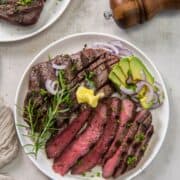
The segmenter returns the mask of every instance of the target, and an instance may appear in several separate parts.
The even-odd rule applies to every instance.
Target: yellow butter
[[[99,99],[103,97],[104,95],[104,93],[99,93],[96,95],[94,94],[94,90],[86,88],[87,87],[81,86],[77,89],[76,94],[76,96],[78,103],[86,103],[90,105],[90,106],[95,108],[98,104]]]

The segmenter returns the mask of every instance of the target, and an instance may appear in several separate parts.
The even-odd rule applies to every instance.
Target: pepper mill
[[[110,17],[112,15],[116,23],[120,26],[126,28],[130,27],[137,24],[141,24],[150,19],[154,16],[159,12],[166,9],[180,9],[180,0],[110,0],[110,6],[112,10],[112,14],[111,15],[109,14]]]

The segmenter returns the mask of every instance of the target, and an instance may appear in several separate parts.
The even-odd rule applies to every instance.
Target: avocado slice
[[[126,78],[127,80],[129,75],[130,69],[129,62],[129,58],[124,58],[120,60],[118,64],[120,67],[122,71]]]
[[[149,84],[154,84],[154,78],[150,73],[145,66],[137,57],[133,56],[129,58],[129,63],[132,76],[134,81],[142,80],[142,73],[143,71],[146,77],[147,82],[151,83]]]
[[[115,66],[114,66],[112,71],[119,79],[122,85],[126,87],[126,78],[118,64]]]
[[[121,82],[119,78],[115,75],[113,71],[111,71],[108,77],[109,77],[110,80],[118,87],[120,87],[122,83]]]
[[[144,97],[140,99],[140,103],[141,105],[144,109],[148,109],[152,107],[153,105],[153,101],[152,101],[148,103],[147,100],[147,96],[145,95]]]

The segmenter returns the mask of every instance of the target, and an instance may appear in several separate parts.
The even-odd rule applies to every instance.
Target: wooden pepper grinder
[[[108,16],[113,16],[114,19],[118,25],[123,27],[126,28],[130,27],[137,24],[140,24],[150,19],[154,16],[159,12],[166,9],[180,9],[180,0],[110,0],[110,6],[112,10],[112,14],[105,14],[106,18]]]

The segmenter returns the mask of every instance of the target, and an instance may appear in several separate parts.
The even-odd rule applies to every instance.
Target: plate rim
[[[76,37],[91,35],[98,36],[104,36],[116,39],[121,41],[125,43],[130,46],[137,51],[142,55],[143,55],[148,62],[153,68],[159,77],[160,81],[162,81],[163,82],[162,87],[165,91],[164,92],[166,98],[168,108],[167,109],[167,114],[168,114],[166,126],[164,130],[164,133],[162,138],[161,136],[161,140],[158,144],[156,150],[147,161],[145,161],[144,165],[128,177],[126,178],[129,180],[134,178],[143,172],[152,162],[158,154],[164,142],[167,132],[169,126],[170,114],[170,106],[168,93],[166,85],[163,78],[161,74],[151,59],[140,49],[137,46],[130,42],[126,40],[115,35],[110,34],[106,33],[94,32],[86,32],[82,33],[77,33],[68,35],[57,40],[51,43],[41,50],[32,60],[26,68],[18,84],[15,97],[14,113],[15,119],[14,118],[16,125],[18,121],[17,120],[18,115],[17,114],[17,107],[16,105],[18,101],[20,89],[24,78],[25,78],[26,74],[29,70],[35,61],[37,61],[37,59],[49,49],[59,43],[65,40],[67,40]],[[36,160],[32,158],[32,156],[27,155],[28,157],[38,169],[42,172],[47,176],[53,179],[45,170],[40,167]],[[16,127],[16,131],[18,135],[18,138],[22,147],[24,151],[23,145],[23,143],[21,137],[20,132],[17,126],[14,127]],[[60,179],[62,178],[63,180],[63,177],[60,177]]]
[[[71,2],[71,0],[66,0],[66,1],[62,9],[55,19],[47,24],[46,24],[40,28],[36,31],[29,34],[18,37],[12,39],[6,40],[0,40],[0,43],[4,43],[15,42],[21,41],[26,39],[30,39],[28,38],[33,37],[48,29],[50,27],[61,17]]]

